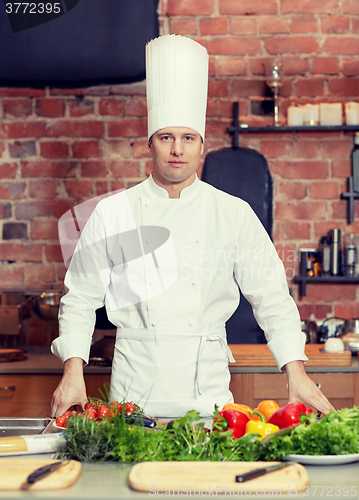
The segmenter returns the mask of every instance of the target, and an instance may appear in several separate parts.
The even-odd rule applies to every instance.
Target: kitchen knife
[[[244,482],[255,478],[271,472],[279,469],[287,467],[294,464],[294,462],[283,462],[283,463],[256,469],[246,473],[239,475],[236,476],[236,482]]]
[[[68,463],[68,461],[59,461],[47,465],[37,469],[27,477],[27,483],[32,484],[46,476],[52,472],[56,470],[63,465]]]
[[[150,417],[139,412],[133,412],[129,413],[125,413],[125,419],[126,423],[133,424],[142,425],[145,427],[152,428],[156,426],[156,420]]]
[[[266,444],[274,438],[278,436],[282,436],[289,435],[296,426],[297,425],[292,425],[285,428],[281,429],[274,433],[269,434],[263,437],[262,442],[262,444]]]

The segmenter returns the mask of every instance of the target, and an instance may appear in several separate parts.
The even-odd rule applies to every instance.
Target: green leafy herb
[[[83,417],[70,417],[67,428],[63,429],[67,440],[64,457],[75,459],[85,462],[92,462],[114,460],[124,462],[155,461],[209,461],[257,460],[260,452],[260,443],[257,435],[249,434],[240,439],[234,440],[231,432],[209,431],[200,420],[200,414],[193,410],[184,416],[165,426],[161,429],[149,429],[139,425],[128,425],[125,420],[124,414],[116,415],[113,419],[96,423]]]

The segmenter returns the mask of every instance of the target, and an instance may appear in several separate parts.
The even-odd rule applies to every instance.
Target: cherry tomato
[[[85,415],[89,421],[93,420],[97,417],[98,411],[93,407],[89,407],[85,412]]]
[[[137,410],[136,406],[132,403],[130,402],[126,402],[125,405],[125,413],[131,413],[135,411],[137,411]]]
[[[100,421],[101,420],[105,417],[111,417],[109,408],[105,406],[100,406],[97,413],[97,417]]]
[[[109,408],[110,408],[110,416],[113,417],[116,415],[120,414],[122,410],[122,404],[121,404],[117,401],[112,401]]]
[[[84,406],[85,410],[87,410],[91,408],[93,408],[97,409],[97,404],[95,402],[91,402],[89,401],[87,402],[86,402]]]
[[[59,427],[66,427],[67,423],[67,419],[62,415],[63,416],[59,416],[56,420],[56,425]]]

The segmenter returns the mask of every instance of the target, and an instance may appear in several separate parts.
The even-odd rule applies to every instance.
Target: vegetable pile
[[[101,421],[89,420],[84,416],[69,418],[64,433],[67,440],[67,444],[63,458],[71,458],[86,462],[91,462],[113,460],[124,462],[202,460],[200,461],[241,460],[256,460],[258,445],[257,435],[250,434],[233,442],[231,430],[224,433],[217,431],[211,431],[203,426],[199,413],[192,410],[182,417],[165,425],[161,428],[149,429],[140,425],[127,424],[124,412],[116,415],[111,419],[105,419]]]
[[[136,412],[140,407],[130,402],[122,404],[114,400],[108,407],[104,402],[100,401],[93,401],[85,404],[85,412],[68,411],[63,414],[56,419],[56,425],[59,427],[67,427],[68,421],[71,416],[77,417],[86,417],[86,419],[91,421],[95,420],[96,422],[101,421],[105,418],[113,417],[123,412],[121,411],[123,410],[125,414]]]
[[[280,408],[275,402],[262,402],[258,409],[252,410],[244,405],[228,404],[220,412],[216,406],[213,416],[213,428],[209,429],[205,427],[199,414],[193,410],[176,420],[166,423],[157,422],[156,428],[150,429],[144,426],[142,417],[146,417],[138,406],[132,403],[121,403],[114,402],[109,406],[98,402],[90,403],[83,414],[73,413],[66,418],[64,432],[67,442],[66,448],[61,457],[76,459],[84,462],[113,461],[129,462],[150,461],[231,461],[283,460],[289,454],[329,455],[359,453],[359,407],[347,408],[331,412],[319,420],[311,410],[300,403],[294,403]],[[98,414],[92,418],[94,407]],[[127,418],[131,413],[132,419]]]
[[[300,425],[295,426],[289,435],[274,435],[267,445],[265,451],[265,460],[284,459],[289,454],[320,455],[334,455],[355,454],[359,453],[359,406],[354,406],[351,408],[344,408],[337,411],[332,411],[321,419],[317,419],[315,414],[303,415],[300,416]]]

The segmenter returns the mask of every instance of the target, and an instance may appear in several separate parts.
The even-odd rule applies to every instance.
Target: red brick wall
[[[16,288],[61,287],[64,271],[57,235],[57,220],[70,207],[90,197],[121,187],[128,187],[146,178],[151,168],[151,160],[146,150],[146,120],[145,87],[143,82],[130,85],[116,85],[77,89],[0,89],[0,287]],[[265,96],[264,63],[281,53],[285,77],[280,99],[281,122],[285,123],[286,109],[290,103],[359,101],[359,2],[355,0],[198,0],[161,0],[159,7],[161,31],[191,36],[207,47],[210,57],[210,74],[206,142],[206,152],[232,144],[227,128],[232,122],[232,105],[237,100],[240,104],[240,121],[252,125],[272,123],[272,117],[250,114]],[[356,221],[349,226],[346,221],[346,203],[340,199],[340,193],[346,190],[346,179],[351,174],[350,159],[353,137],[340,133],[288,133],[241,135],[240,142],[261,152],[267,157],[274,182],[274,241],[291,277],[298,271],[297,254],[301,246],[317,246],[320,237],[333,227],[359,234],[359,201],[355,210]],[[290,282],[303,318],[319,320],[331,315],[359,318],[358,289],[353,285],[309,285],[306,298],[300,298],[297,287]]]

